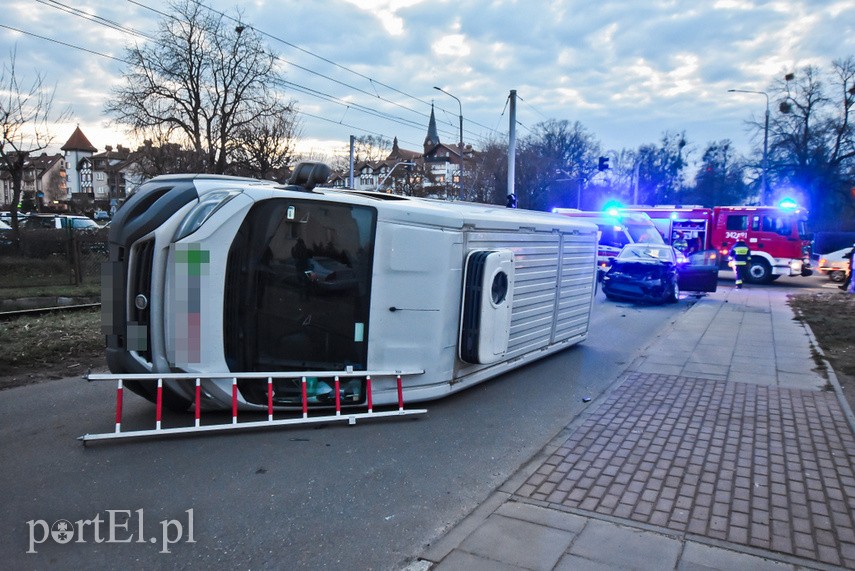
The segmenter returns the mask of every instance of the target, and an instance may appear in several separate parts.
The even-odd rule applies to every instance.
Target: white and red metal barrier
[[[110,433],[86,434],[77,438],[85,443],[90,441],[212,432],[239,429],[255,429],[269,427],[325,423],[345,420],[352,425],[359,419],[367,419],[427,413],[426,409],[404,409],[402,377],[424,373],[421,371],[348,371],[339,372],[261,373],[245,373],[201,374],[187,373],[116,374],[91,374],[86,377],[90,381],[117,381],[115,431]],[[155,429],[122,430],[124,390],[123,385],[124,381],[157,382],[155,417]],[[187,380],[195,382],[194,422],[193,426],[162,427],[163,399],[163,384],[165,380]],[[202,380],[231,379],[231,423],[201,424],[202,398]],[[267,420],[238,422],[238,380],[251,380],[267,383]],[[297,417],[275,418],[273,381],[280,379],[300,380],[302,415]],[[334,379],[335,407],[334,414],[309,416],[307,381],[309,377]],[[364,377],[367,410],[355,413],[352,408],[342,411],[340,388],[340,378]],[[372,378],[395,377],[398,405],[397,410],[373,411]],[[282,412],[282,416],[293,415],[293,410]]]

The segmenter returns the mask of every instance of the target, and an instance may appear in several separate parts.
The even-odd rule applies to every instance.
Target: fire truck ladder
[[[85,444],[90,441],[193,434],[222,431],[325,423],[347,421],[351,426],[358,420],[424,414],[426,409],[404,409],[402,376],[422,374],[424,371],[356,371],[348,370],[337,372],[304,372],[296,373],[268,372],[210,374],[176,373],[129,374],[88,374],[87,381],[117,381],[115,432],[82,435],[78,439]],[[122,430],[123,381],[139,381],[157,383],[156,398],[155,429]],[[195,380],[194,424],[190,426],[162,427],[163,393],[164,380]],[[201,424],[201,380],[230,379],[232,390],[231,423]],[[267,420],[238,422],[238,380],[250,380],[267,383]],[[273,381],[280,379],[300,379],[302,407],[302,416],[285,418],[274,418]],[[309,417],[308,411],[307,379],[313,377],[318,379],[329,378],[334,379],[335,413]],[[342,412],[340,378],[365,377],[366,410],[362,412]],[[391,377],[396,378],[398,406],[397,410],[373,411],[372,378]]]

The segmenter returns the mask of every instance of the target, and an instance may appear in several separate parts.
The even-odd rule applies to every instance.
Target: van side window
[[[728,215],[726,222],[726,230],[741,231],[746,231],[748,228],[748,215]]]

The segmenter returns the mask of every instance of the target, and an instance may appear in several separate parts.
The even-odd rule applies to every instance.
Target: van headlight
[[[242,192],[238,190],[223,190],[209,193],[186,215],[176,232],[173,242],[176,242],[188,236],[200,228],[214,213],[225,205],[232,199]]]

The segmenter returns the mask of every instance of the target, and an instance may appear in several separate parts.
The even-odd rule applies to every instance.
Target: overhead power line
[[[259,29],[229,15],[205,5],[201,0],[191,0],[198,6],[237,24],[252,29],[262,35],[367,81],[374,88],[372,92],[272,54],[278,60],[299,70],[368,97],[419,115],[425,122],[421,123],[365,105],[350,101],[292,81],[282,82],[295,91],[337,105],[343,106],[346,112],[350,109],[409,128],[425,128],[428,115],[401,103],[380,95],[377,91],[377,85],[419,103],[427,105],[426,101],[312,52],[282,38]],[[57,0],[36,0],[41,4],[53,8],[124,34],[152,41],[156,41],[151,35],[100,16],[75,8]],[[127,60],[87,48],[10,26],[0,24],[0,27],[73,49],[126,64],[131,65]],[[172,15],[147,5],[137,0],[127,0],[127,2],[165,18],[176,18]],[[468,123],[496,133],[495,129],[470,120]],[[387,138],[391,137],[353,126],[349,127]],[[333,123],[345,125],[326,118],[321,118],[301,111],[300,113]],[[450,130],[442,129],[441,134],[454,138],[456,134]],[[453,128],[454,124],[448,120],[441,122]],[[440,106],[436,108],[450,114]]]
[[[149,40],[154,40],[154,38],[144,33],[129,27],[124,26],[116,22],[71,6],[55,0],[36,0],[37,2],[47,6],[52,7],[67,13],[93,22],[123,33],[134,35]]]
[[[297,91],[346,107],[352,107],[375,117],[394,122],[406,127],[419,128],[425,128],[428,116],[420,113],[425,123],[419,123],[362,105],[346,102],[294,82],[287,82]],[[40,3],[100,25],[106,26],[118,31],[155,41],[152,36],[134,29],[118,25],[111,21],[82,11],[55,0],[36,0]],[[285,60],[280,56],[273,54],[277,60],[287,65],[373,98],[378,96],[370,92],[291,61]],[[175,16],[148,6],[136,0],[125,0],[129,3],[152,12],[160,17],[175,19]],[[48,38],[42,38],[70,47],[98,55],[106,55],[82,47]],[[206,6],[200,2],[196,5],[239,24],[239,20]],[[409,111],[414,110],[380,96],[380,99]],[[269,34],[265,34],[255,28],[251,28],[262,34],[271,37],[276,37]],[[451,136],[452,131],[442,131],[444,135]],[[125,60],[118,60],[127,63]]]
[[[70,48],[82,51],[101,57],[114,60],[123,63],[129,64],[130,62],[120,58],[78,46],[65,42],[23,30],[0,23],[0,27],[16,32]]]
[[[245,26],[254,30],[258,33],[317,59],[368,81],[372,84],[378,85],[425,105],[430,105],[430,103],[414,95],[410,94],[334,61],[290,42],[276,35],[272,34],[248,24],[241,20],[206,5],[200,0],[191,0],[196,4],[207,9],[212,12],[239,25]],[[403,105],[385,98],[376,93],[372,94],[359,88],[344,84],[349,87],[371,96],[408,110],[418,112]],[[323,74],[301,67],[303,69],[332,81],[338,81]],[[469,120],[470,123],[492,131],[491,127]],[[133,3],[138,4],[137,0],[126,0]],[[454,122],[448,123],[454,128]]]

